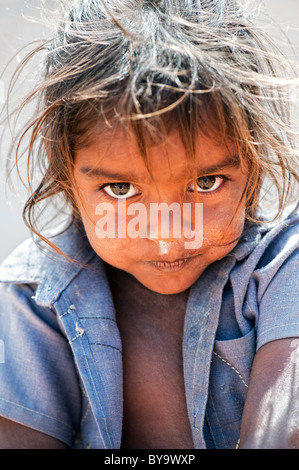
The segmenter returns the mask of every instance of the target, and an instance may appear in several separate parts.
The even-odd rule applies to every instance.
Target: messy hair
[[[298,182],[298,159],[294,134],[290,124],[288,85],[292,79],[281,72],[282,59],[267,37],[247,19],[240,5],[235,0],[61,0],[57,3],[62,9],[53,39],[47,40],[25,59],[18,69],[17,76],[36,54],[43,52],[45,56],[42,80],[19,109],[20,114],[35,97],[37,105],[33,118],[26,125],[16,142],[16,154],[19,161],[21,144],[28,135],[28,175],[33,174],[38,164],[42,167],[43,177],[25,204],[23,215],[27,226],[42,237],[37,228],[35,210],[41,202],[60,195],[70,208],[73,217],[79,218],[74,197],[72,176],[75,150],[88,144],[95,131],[99,134],[106,129],[119,127],[134,135],[146,164],[150,168],[147,156],[148,138],[165,138],[172,128],[179,132],[188,158],[194,158],[196,153],[196,136],[201,132],[212,136],[222,142],[232,141],[237,145],[239,162],[250,170],[242,201],[246,204],[246,219],[260,221],[259,211],[264,181],[269,181],[272,188],[276,188],[277,206],[276,217],[281,215],[292,194],[292,182]]]

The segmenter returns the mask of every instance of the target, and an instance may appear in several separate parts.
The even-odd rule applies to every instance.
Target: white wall
[[[38,23],[33,23],[25,19],[25,16],[39,17],[39,13],[36,7],[40,4],[39,0],[0,0],[0,30],[1,34],[0,49],[0,106],[3,105],[4,98],[10,76],[17,63],[16,57],[2,76],[4,67],[12,56],[25,44],[35,39],[38,39],[45,34],[43,27]],[[24,225],[21,217],[22,203],[22,197],[24,200],[24,192],[19,184],[17,197],[11,194],[5,195],[5,172],[3,158],[3,149],[1,147],[0,165],[0,261],[21,241],[28,237],[28,232]],[[299,48],[299,32],[295,30],[299,27],[299,4],[298,0],[264,0],[265,7],[271,17],[287,32],[291,41]],[[8,136],[4,145],[9,145],[9,136]],[[256,0],[259,5],[261,0]]]
[[[37,22],[28,21],[25,17],[38,17],[39,13],[37,8],[39,4],[39,0],[0,0],[0,107],[3,107],[6,94],[11,76],[23,54],[18,52],[27,44],[36,39],[40,39],[45,32],[44,26]],[[17,194],[12,194],[7,188],[4,156],[5,154],[5,147],[9,146],[10,138],[7,126],[1,125],[1,131],[5,130],[5,139],[1,141],[0,154],[0,255],[0,261],[16,246],[23,240],[30,235],[22,220],[22,208],[23,204],[26,199],[26,192],[20,183],[17,184]],[[21,96],[25,91],[25,86],[22,86],[19,92]],[[1,114],[1,123],[4,114]]]

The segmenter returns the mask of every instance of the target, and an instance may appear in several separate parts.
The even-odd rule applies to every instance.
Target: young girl
[[[288,203],[297,199],[298,161],[292,130],[289,126],[286,86],[292,80],[277,73],[281,60],[233,0],[70,0],[60,3],[64,10],[54,37],[25,59],[20,70],[36,52],[45,53],[45,69],[40,83],[18,111],[20,115],[34,98],[38,106],[17,143],[17,159],[28,134],[28,174],[43,173],[35,191],[29,178],[31,195],[24,209],[24,220],[38,238],[24,242],[1,265],[0,332],[5,352],[0,368],[0,447],[5,448],[102,448],[111,449],[298,448],[298,358],[299,330],[298,273],[298,209],[286,210]],[[59,196],[69,215],[62,229],[54,226],[53,217],[43,233],[37,224],[50,202]],[[274,216],[264,212],[269,194]],[[152,207],[161,210],[154,218]]]

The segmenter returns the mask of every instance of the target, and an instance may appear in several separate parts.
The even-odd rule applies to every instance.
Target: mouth
[[[149,264],[158,270],[164,272],[168,273],[172,273],[177,272],[181,270],[188,264],[189,264],[194,257],[189,257],[187,258],[181,258],[176,260],[170,261],[163,260],[149,261],[148,264]]]

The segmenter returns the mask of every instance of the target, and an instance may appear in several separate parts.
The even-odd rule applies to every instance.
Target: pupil
[[[208,176],[204,177],[198,178],[197,183],[201,190],[202,189],[206,189],[206,190],[210,189],[214,186],[216,178],[216,176]]]
[[[130,183],[114,183],[112,184],[111,185],[111,189],[115,195],[119,196],[124,195],[126,195],[130,188]]]

